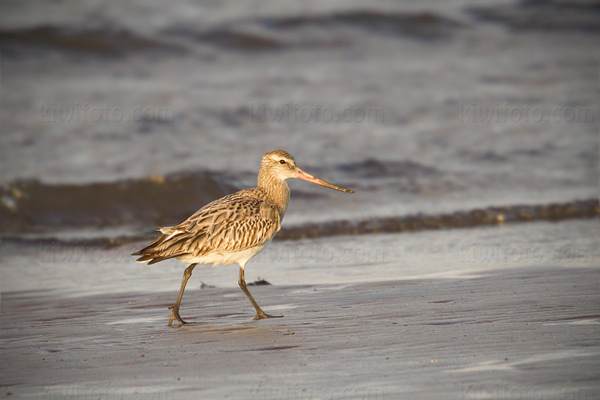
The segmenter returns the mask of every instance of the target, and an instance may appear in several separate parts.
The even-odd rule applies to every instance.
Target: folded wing
[[[241,191],[208,204],[178,226],[160,228],[161,235],[145,248],[133,254],[141,256],[136,261],[151,264],[167,259],[180,257],[188,255],[199,256],[207,255],[212,252],[221,253],[239,251],[262,245],[273,237],[280,230],[280,217],[276,208],[265,201],[263,196],[258,196],[254,193],[246,193],[257,189],[251,189],[247,191]]]

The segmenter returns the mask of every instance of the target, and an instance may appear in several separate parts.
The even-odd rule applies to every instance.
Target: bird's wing
[[[190,254],[199,256],[212,252],[218,252],[239,251],[260,245],[271,239],[280,229],[280,216],[275,206],[268,203],[261,197],[242,191],[225,197],[208,204],[179,225],[160,229],[162,235],[136,255],[143,255],[138,261],[143,261],[157,262],[169,258]]]

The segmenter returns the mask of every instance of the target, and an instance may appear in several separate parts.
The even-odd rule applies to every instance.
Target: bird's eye
[[[282,159],[281,161],[280,159],[280,164],[285,164],[286,162],[286,161]]]

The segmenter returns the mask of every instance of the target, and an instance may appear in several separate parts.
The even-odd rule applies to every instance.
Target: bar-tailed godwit
[[[342,188],[310,175],[296,166],[294,159],[290,154],[282,150],[267,152],[262,158],[257,187],[242,190],[207,204],[186,220],[177,226],[160,228],[161,235],[146,247],[132,255],[139,256],[137,262],[152,264],[172,258],[191,264],[185,270],[180,290],[175,304],[169,308],[173,311],[169,321],[169,327],[176,318],[180,325],[188,323],[179,316],[180,303],[188,280],[197,264],[228,265],[235,263],[239,265],[239,285],[254,307],[257,313],[254,319],[273,318],[262,310],[248,290],[245,281],[244,270],[246,263],[267,246],[279,230],[290,200],[290,190],[285,180],[292,178],[298,178],[330,188],[348,193],[354,193],[354,191]]]

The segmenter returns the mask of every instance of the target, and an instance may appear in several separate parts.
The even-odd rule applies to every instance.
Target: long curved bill
[[[355,193],[355,191],[339,187],[330,183],[320,179],[305,172],[299,168],[297,168],[296,173],[294,177],[323,186],[329,188],[340,191],[348,193]]]

